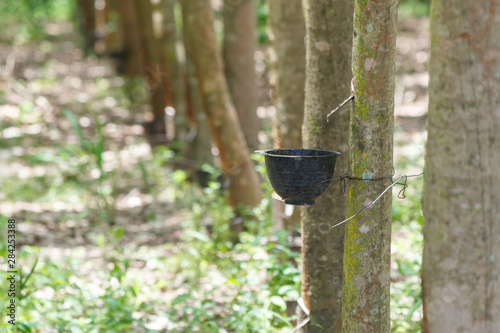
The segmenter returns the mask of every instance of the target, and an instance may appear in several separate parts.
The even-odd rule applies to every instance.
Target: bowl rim
[[[274,149],[260,150],[256,150],[255,153],[259,153],[264,155],[265,156],[280,157],[285,158],[289,157],[310,158],[320,158],[337,156],[341,154],[340,152],[336,151],[322,149],[302,148],[272,148]],[[328,153],[329,154],[321,155],[314,155],[310,156],[306,155],[287,155],[273,154],[269,152],[275,151],[279,150],[291,150],[312,151],[319,151]]]

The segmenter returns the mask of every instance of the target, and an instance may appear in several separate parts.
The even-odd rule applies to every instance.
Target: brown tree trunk
[[[347,167],[347,153],[349,112],[345,110],[340,111],[331,118],[330,122],[326,122],[326,115],[350,94],[350,85],[352,74],[350,70],[352,43],[352,16],[353,6],[350,0],[308,0],[306,3],[307,57],[304,122],[303,131],[303,143],[306,148],[337,150],[341,152],[336,165],[337,174],[344,173]],[[344,226],[331,229],[332,224],[344,220],[346,196],[341,193],[338,186],[332,186],[317,200],[315,205],[304,208],[302,222],[302,247],[303,267],[302,296],[305,305],[310,312],[310,322],[303,328],[302,332],[339,332],[341,327],[342,303],[342,281]]]
[[[431,14],[431,43],[428,134],[423,202],[424,224],[424,250],[422,275],[424,320],[422,332],[478,332],[491,333],[500,331],[500,237],[500,176],[498,170],[500,163],[500,69],[500,1],[451,0],[445,2],[433,0]]]
[[[381,0],[377,1],[355,0],[353,55],[352,61],[355,102],[350,117],[349,152],[349,174],[355,177],[367,179],[392,176],[393,171],[393,146],[395,71],[395,49],[398,2],[393,0]],[[378,202],[347,223],[344,252],[344,276],[342,326],[343,332],[390,332],[390,279],[391,215],[392,197],[389,191]],[[375,200],[386,187],[391,184],[389,179],[372,181],[350,181],[348,190],[346,215],[351,217],[368,202]]]
[[[104,35],[106,55],[107,54],[114,57],[119,55],[123,48],[122,41],[122,37],[120,33],[120,27],[118,9],[120,5],[119,0],[107,0],[106,3],[105,20],[106,18],[105,37]]]
[[[305,42],[305,23],[301,0],[278,0],[269,2],[269,20],[271,37],[272,53],[271,57],[273,72],[273,96],[276,113],[273,122],[273,139],[275,148],[300,148],[302,144],[301,130],[303,121],[304,111],[306,64],[305,59],[306,55]]]
[[[186,158],[195,162],[196,169],[199,170],[203,164],[214,165],[214,159],[212,153],[212,147],[210,131],[200,96],[194,68],[192,50],[190,50],[185,36],[183,34],[186,53],[185,71],[186,113],[189,130],[187,134],[187,145]]]
[[[276,113],[273,122],[273,139],[275,148],[302,148],[302,139],[301,132],[304,111],[305,79],[305,23],[301,0],[274,0],[269,2],[269,19],[272,48],[271,58],[273,71],[273,97]],[[279,223],[287,229],[292,230],[300,224],[300,209],[295,208],[290,216],[285,216],[285,205],[283,201],[275,199],[273,203],[273,210]]]
[[[195,166],[197,171],[200,171],[202,166],[206,164],[214,165],[214,161],[212,153],[212,147],[209,128],[207,122],[206,115],[203,111],[203,108],[198,91],[196,80],[192,75],[189,80],[188,94],[189,102],[188,102],[194,117],[195,122],[191,126],[190,131],[187,136],[187,151],[185,155],[187,159],[195,161]],[[187,66],[191,67],[190,62]]]
[[[146,62],[145,56],[142,50],[141,34],[138,28],[139,26],[134,0],[122,0],[118,8],[120,13],[122,33],[124,40],[125,66],[125,73],[127,77],[132,78],[138,77],[144,75],[144,69]]]
[[[106,49],[105,36],[106,38],[106,26],[108,18],[109,6],[107,1],[94,1],[95,15],[95,24],[94,31],[95,37],[94,50],[97,54],[102,55],[105,53]]]
[[[189,45],[188,48],[192,53],[200,95],[214,142],[218,146],[223,171],[230,177],[229,194],[229,200],[232,205],[242,204],[255,206],[260,203],[261,197],[260,180],[253,166],[238,117],[234,106],[231,101],[222,66],[222,60],[217,45],[213,28],[214,16],[209,0],[181,0],[183,15],[183,20],[185,37]]]
[[[223,16],[224,22],[224,31],[223,54],[225,68],[225,72],[233,102],[238,114],[245,138],[250,150],[254,150],[258,148],[258,134],[260,126],[256,111],[258,105],[258,101],[254,60],[254,55],[256,48],[256,38],[255,34],[256,28],[255,2],[252,0],[224,0]]]
[[[88,51],[94,49],[95,37],[95,13],[94,0],[78,0],[77,2],[80,25],[81,30],[84,32],[85,40],[85,50]]]
[[[159,42],[154,33],[152,17],[153,9],[150,0],[134,0],[135,6],[137,11],[139,26],[141,34],[142,49],[145,53],[146,66],[145,67],[145,78],[149,87],[151,99],[152,112],[154,117],[152,122],[145,125],[145,129],[151,138],[153,146],[167,144],[167,136],[165,122],[165,108],[167,105],[167,96],[168,86],[167,81],[168,73],[162,57],[164,49],[159,47]]]
[[[175,132],[174,139],[175,147],[182,157],[186,149],[187,135],[189,128],[186,110],[186,101],[185,103],[186,94],[185,87],[186,89],[185,75],[186,65],[185,52],[180,41],[180,33],[176,30],[175,9],[176,0],[161,0],[162,25],[163,27],[162,42],[165,51],[167,64],[170,76],[170,80],[172,87],[172,95],[175,111]],[[182,49],[182,51],[177,50]]]

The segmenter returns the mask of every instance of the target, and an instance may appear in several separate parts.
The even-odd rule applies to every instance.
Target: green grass
[[[391,250],[392,261],[397,265],[397,273],[390,276],[396,280],[391,283],[391,328],[392,332],[416,333],[421,331],[422,308],[421,281],[420,277],[422,260],[423,242],[422,228],[423,224],[423,218],[421,205],[424,176],[413,178],[408,178],[408,186],[405,199],[397,199],[398,194],[401,187],[397,186],[393,192],[393,228]],[[410,168],[424,169],[424,161],[420,153],[412,156],[401,158],[396,164],[396,169],[400,175]],[[423,142],[418,151],[423,151]]]

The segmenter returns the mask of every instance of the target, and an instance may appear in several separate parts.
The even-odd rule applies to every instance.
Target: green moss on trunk
[[[355,100],[350,118],[349,153],[349,171],[352,176],[363,178],[376,178],[392,175],[394,90],[395,86],[395,51],[397,8],[397,1],[391,0],[370,1],[366,0],[357,0],[355,4],[353,60],[352,65]],[[344,254],[343,322],[342,326],[343,332],[390,332],[390,282],[391,194],[386,194],[375,206],[371,206],[356,218],[347,223]],[[349,185],[346,211],[348,216],[353,215],[368,202],[374,200],[390,183],[389,179],[382,181],[352,181]]]

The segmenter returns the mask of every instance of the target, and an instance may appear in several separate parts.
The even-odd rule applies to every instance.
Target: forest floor
[[[179,196],[190,192],[178,188],[184,177],[161,166],[170,156],[166,150],[153,157],[149,146],[143,137],[141,124],[148,109],[146,93],[142,85],[129,86],[116,72],[112,60],[93,56],[86,57],[79,45],[81,40],[69,24],[47,25],[48,39],[12,46],[13,39],[0,39],[0,167],[0,212],[3,218],[15,218],[17,222],[18,245],[27,249],[20,261],[26,275],[38,253],[48,274],[78,269],[78,276],[66,276],[73,285],[102,296],[114,285],[107,275],[95,273],[97,267],[107,267],[118,276],[116,263],[112,256],[118,252],[128,258],[126,268],[121,267],[127,277],[134,276],[144,299],[172,299],[187,292],[190,286],[168,269],[159,278],[158,265],[168,265],[161,258],[171,258],[188,249],[182,246],[185,223],[193,213]],[[396,173],[419,173],[423,168],[428,79],[427,66],[429,54],[428,18],[400,20],[397,47],[397,67],[395,137],[395,159],[401,170],[396,169]],[[419,254],[403,245],[409,235],[420,240],[417,227],[395,229],[393,237],[394,282],[419,283],[415,271],[405,280],[405,269],[420,262]],[[142,309],[148,316],[146,327],[152,330],[175,330],[175,324],[160,313],[167,310],[158,305],[155,309]],[[58,291],[54,286],[31,290],[31,297],[55,301]],[[272,109],[265,84],[259,114],[269,125]],[[419,205],[419,189],[413,186],[407,194],[416,196],[411,205]],[[268,132],[260,138],[264,145],[271,143]],[[411,295],[404,294],[395,302],[407,302]],[[395,220],[400,216],[395,207]],[[48,269],[50,261],[55,271]],[[399,200],[393,204],[404,206]],[[419,309],[414,314],[418,320]]]

